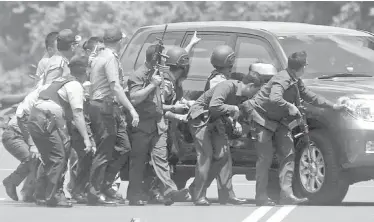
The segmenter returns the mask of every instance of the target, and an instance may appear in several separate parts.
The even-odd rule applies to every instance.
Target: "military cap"
[[[79,43],[82,39],[82,37],[74,33],[72,30],[68,29],[64,29],[59,32],[57,38],[58,40],[68,44],[75,43]]]
[[[126,35],[122,32],[120,28],[116,27],[112,27],[107,29],[104,31],[104,36],[103,38],[104,42],[116,42],[122,39],[122,38],[126,38]]]

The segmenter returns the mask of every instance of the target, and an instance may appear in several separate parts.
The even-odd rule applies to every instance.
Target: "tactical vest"
[[[209,77],[208,78],[204,88],[204,92],[205,92],[211,88],[210,85],[210,81],[218,75],[222,74],[216,70],[213,70]]]
[[[74,77],[69,77],[61,79],[61,81],[53,81],[50,86],[46,89],[40,92],[39,97],[39,99],[46,100],[51,100],[57,104],[63,109],[65,114],[65,119],[70,122],[73,118],[73,116],[72,111],[69,103],[63,100],[58,93],[58,90],[62,87],[67,83],[76,80]]]

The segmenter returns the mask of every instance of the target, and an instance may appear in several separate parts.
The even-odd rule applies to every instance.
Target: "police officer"
[[[255,123],[255,137],[257,141],[255,145],[258,155],[258,159],[256,165],[256,203],[258,206],[267,205],[274,205],[274,202],[269,199],[267,195],[268,171],[271,165],[273,157],[273,144],[276,148],[280,162],[279,176],[281,191],[281,204],[299,204],[307,201],[306,197],[301,199],[294,196],[292,188],[292,181],[294,169],[294,142],[286,121],[288,116],[300,116],[300,113],[295,104],[301,99],[320,107],[329,108],[336,110],[342,110],[344,107],[330,102],[322,97],[318,96],[306,88],[303,82],[300,78],[304,73],[307,63],[307,54],[304,52],[294,52],[288,59],[288,68],[280,72],[270,79],[253,98],[243,103],[243,106],[250,107],[254,107],[254,110],[259,114],[261,118],[253,119]],[[259,121],[259,119],[267,119],[278,122],[278,125],[271,125],[266,121]]]
[[[235,54],[233,50],[230,46],[226,45],[220,45],[214,48],[210,59],[211,63],[215,69],[213,70],[206,83],[204,91],[206,91],[211,88],[212,88],[217,84],[222,81],[230,79],[233,66],[235,62]]]
[[[168,126],[163,114],[169,110],[184,109],[184,106],[169,105],[163,105],[161,91],[156,89],[162,84],[162,77],[158,75],[154,75],[155,70],[153,69],[152,58],[156,48],[156,45],[150,45],[146,51],[146,60],[144,64],[129,77],[128,86],[131,100],[140,115],[140,121],[138,127],[132,129],[131,136],[132,145],[130,171],[129,195],[130,205],[145,205],[144,197],[142,195],[142,183],[144,176],[145,165],[149,152],[151,153],[151,159],[154,170],[164,187],[164,195],[165,199],[171,199],[166,204],[171,204],[175,201],[188,198],[188,190],[185,189],[179,190],[171,178],[168,160],[167,141],[167,132]],[[167,52],[169,57],[165,65],[171,65],[170,70],[178,73],[178,75],[187,71],[189,59],[187,52],[183,49],[176,47]],[[183,72],[178,70],[184,70]]]
[[[6,150],[21,162],[21,163],[16,170],[3,180],[3,184],[6,190],[7,195],[13,200],[18,201],[18,197],[17,193],[16,188],[31,172],[36,170],[37,159],[39,156],[38,150],[32,140],[26,140],[24,135],[18,124],[17,117],[15,114],[8,123],[6,128],[2,136],[2,141],[4,146]],[[24,188],[24,202],[33,202],[33,184],[29,184],[27,189]]]
[[[126,96],[120,80],[122,72],[117,52],[119,51],[123,34],[119,28],[114,27],[105,30],[104,39],[105,49],[101,51],[91,63],[91,69],[90,80],[91,84],[90,107],[89,113],[92,124],[91,125],[97,147],[97,151],[93,160],[90,176],[90,190],[87,197],[90,205],[107,204],[114,204],[114,201],[107,201],[103,193],[109,194],[106,191],[111,187],[108,187],[108,180],[105,176],[112,173],[117,174],[116,167],[107,166],[109,162],[112,158],[119,126],[122,122],[118,122],[118,109],[121,104],[130,114],[132,118],[132,124],[135,128],[139,121],[139,116]],[[114,170],[115,172],[108,172],[108,170]]]
[[[68,66],[69,61],[73,56],[75,54],[79,44],[82,38],[78,35],[76,35],[69,29],[64,29],[58,33],[57,40],[57,51],[54,55],[50,57],[46,66],[45,71],[43,77],[43,84],[49,84],[55,79],[60,77],[70,75],[70,70]]]
[[[86,192],[87,192],[86,188],[88,184],[89,178],[89,174],[93,156],[95,150],[93,148],[91,152],[86,152],[85,147],[84,139],[79,132],[79,130],[73,121],[69,121],[67,124],[69,134],[71,137],[71,146],[75,151],[77,155],[78,160],[76,164],[72,166],[72,171],[74,174],[74,176],[70,175],[72,180],[70,182],[72,186],[70,191],[73,199],[77,201],[77,203],[87,203]],[[71,60],[68,66],[70,69],[71,75],[76,76],[81,83],[86,81],[88,77],[87,73],[88,61],[88,56],[79,56],[75,55]],[[88,114],[88,106],[89,104],[87,92],[85,92],[85,98],[86,100],[83,105],[84,106],[83,110],[85,119],[87,132],[89,136],[92,146],[96,147],[91,130],[90,124],[90,120]]]
[[[194,138],[197,155],[197,161],[194,184],[190,189],[194,189],[192,192],[195,205],[210,205],[210,202],[205,198],[207,188],[216,176],[218,184],[222,184],[219,194],[220,203],[224,204],[228,203],[235,204],[244,204],[245,200],[236,198],[232,188],[232,164],[228,141],[228,136],[229,132],[226,129],[226,124],[231,124],[233,128],[237,133],[241,133],[241,125],[236,121],[239,115],[239,108],[237,107],[244,97],[251,97],[258,90],[262,83],[259,75],[253,75],[250,73],[244,76],[242,81],[232,80],[223,81],[207,91],[197,99],[190,109],[189,116],[190,129]],[[229,120],[227,123],[223,120]],[[206,115],[207,111],[210,114]]]
[[[83,73],[72,73],[73,75],[77,74],[77,76],[62,77],[54,80],[48,88],[40,92],[39,99],[34,106],[31,111],[28,127],[31,135],[34,141],[37,146],[44,164],[44,169],[48,178],[46,189],[46,202],[48,206],[57,207],[72,207],[71,203],[66,202],[66,199],[62,196],[63,194],[58,192],[62,187],[62,178],[63,174],[66,170],[67,162],[70,152],[70,136],[67,127],[67,122],[73,121],[79,132],[84,139],[85,148],[88,153],[94,148],[87,132],[83,111],[84,94],[82,85]],[[69,48],[71,45],[57,41],[57,48]]]
[[[232,78],[232,69],[235,62],[235,54],[231,47],[227,45],[222,45],[215,47],[212,53],[210,61],[214,68],[215,68],[209,77],[206,83],[205,87],[205,91],[206,91],[215,86],[219,83]],[[219,195],[221,198],[221,204],[231,203],[234,204],[240,204],[244,203],[244,200],[233,198],[231,199],[223,196],[227,196],[227,194],[224,187],[222,187],[226,185],[220,183],[221,180],[220,177],[221,174],[217,174],[217,180],[218,184],[217,185]],[[232,189],[232,185],[230,181],[230,184],[226,184],[229,189],[229,196],[235,196],[234,192]],[[224,169],[231,171],[226,174],[232,174],[231,169],[232,161],[230,157],[228,167],[230,164],[230,168],[226,167]],[[244,74],[236,74],[234,79],[241,80]],[[193,192],[195,184],[194,181],[189,188],[193,197]]]

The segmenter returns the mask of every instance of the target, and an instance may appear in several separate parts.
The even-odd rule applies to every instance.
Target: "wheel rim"
[[[306,191],[310,193],[315,193],[319,191],[322,187],[325,179],[325,164],[323,156],[321,151],[314,142],[310,142],[310,147],[303,150],[301,155],[299,167],[299,171],[301,184]],[[310,159],[309,156],[309,151],[310,153]]]

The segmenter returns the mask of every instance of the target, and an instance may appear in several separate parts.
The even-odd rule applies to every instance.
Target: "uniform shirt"
[[[74,80],[67,83],[58,90],[59,95],[64,101],[69,103],[72,110],[78,109],[82,109],[83,111],[83,105],[85,100],[83,87],[79,82]],[[35,107],[42,110],[49,110],[53,113],[59,118],[63,118],[64,114],[64,112],[63,107],[60,106],[51,100],[47,100],[47,101],[39,99],[35,104]]]
[[[70,74],[70,70],[68,66],[69,62],[70,61],[59,52],[57,52],[57,53],[50,58],[49,57],[48,63],[43,76],[43,84],[49,84],[54,80],[60,77],[69,75]]]
[[[110,83],[115,82],[120,83],[120,78],[119,78],[121,70],[120,65],[117,54],[109,48],[105,48],[96,57],[91,60],[91,66],[90,81],[92,85],[91,90],[91,100],[97,100],[102,99],[106,97],[114,98],[113,92],[110,87]]]
[[[39,61],[36,72],[36,76],[40,77],[41,79],[42,77],[43,76],[48,65],[49,59],[51,58],[47,57],[44,57]]]
[[[297,84],[299,89],[301,99],[314,105],[327,108],[333,106],[333,104],[324,98],[317,95],[305,87],[304,83],[301,79],[297,80],[294,79],[289,75],[287,70],[283,70],[273,77],[272,77],[268,83],[263,86],[260,90],[253,98],[252,102],[255,108],[258,112],[266,115],[269,119],[279,121],[288,116],[289,116],[288,103],[296,104],[295,103],[297,96],[296,88],[293,84]]]
[[[156,94],[157,90],[155,89],[140,103],[134,106],[139,116],[140,121],[138,127],[144,131],[150,133],[157,129],[161,132],[165,131],[167,129],[167,125],[163,119],[163,110],[161,100],[161,96]],[[143,89],[149,85],[151,78],[152,70],[148,69],[144,63],[143,65],[136,70],[130,77],[127,82],[129,93],[130,95],[138,91]]]
[[[25,98],[19,105],[17,108],[16,112],[16,116],[19,118],[22,118],[25,114],[29,115],[31,110],[31,109],[37,101],[38,99],[39,94],[42,90],[47,88],[50,85],[48,84],[46,85],[40,86],[28,94]]]
[[[229,80],[222,82],[202,94],[191,107],[189,113],[190,118],[194,119],[198,117],[205,112],[203,111],[208,109],[213,119],[214,119],[220,116],[227,115],[231,113],[235,110],[236,105],[237,105],[242,101],[242,97],[240,93],[240,88],[241,86],[240,81],[234,80]]]

